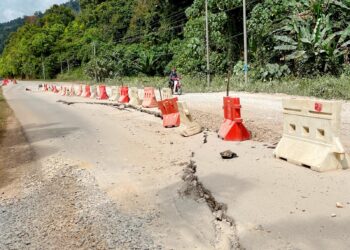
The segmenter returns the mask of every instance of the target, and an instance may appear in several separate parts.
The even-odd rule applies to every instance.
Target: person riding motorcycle
[[[177,71],[176,73],[176,68],[173,68],[170,74],[169,79],[169,89],[170,87],[173,91],[174,87],[174,80],[178,78]]]
[[[182,93],[182,89],[180,79],[181,79],[180,75],[179,77],[176,71],[176,68],[173,68],[169,77],[169,88],[171,89],[172,93],[172,94],[176,94],[181,95]]]

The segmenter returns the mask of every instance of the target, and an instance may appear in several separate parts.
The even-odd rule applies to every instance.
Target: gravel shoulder
[[[0,154],[0,249],[134,249],[138,248],[145,249],[158,249],[154,242],[150,233],[145,227],[153,220],[152,215],[143,216],[130,216],[119,211],[116,204],[99,187],[95,179],[88,171],[60,158],[52,157],[39,163],[36,159],[35,153],[29,144],[18,121],[12,114],[8,119],[7,133],[1,143]]]

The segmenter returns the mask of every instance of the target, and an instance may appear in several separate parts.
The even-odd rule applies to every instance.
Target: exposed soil
[[[281,137],[281,125],[273,127],[271,123],[265,122],[261,119],[257,121],[253,119],[245,119],[243,122],[244,124],[251,133],[253,140],[260,142],[265,142],[273,144],[277,144]],[[200,123],[204,127],[212,131],[218,131],[221,124],[223,120],[223,115],[216,114],[209,112],[205,112],[198,110],[192,110],[191,112],[194,119]]]

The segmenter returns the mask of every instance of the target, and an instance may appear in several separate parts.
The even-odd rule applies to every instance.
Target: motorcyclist
[[[177,71],[176,73],[176,68],[174,67],[171,72],[169,76],[169,86],[173,91],[174,87],[174,80],[178,78]]]

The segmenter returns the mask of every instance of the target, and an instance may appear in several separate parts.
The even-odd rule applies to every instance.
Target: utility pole
[[[248,82],[248,55],[247,48],[248,50],[247,41],[247,34],[246,17],[246,0],[243,0],[243,17],[244,41],[244,72],[245,84],[249,83]]]
[[[42,68],[44,80],[46,80],[45,66],[44,60],[42,55],[41,57],[42,63]]]
[[[97,67],[96,52],[96,43],[94,40],[93,45],[93,51],[95,63],[95,71],[94,69],[95,77],[95,81],[97,85]]]
[[[207,64],[207,82],[208,88],[210,85],[210,65],[209,48],[209,29],[208,12],[208,0],[205,0],[205,4],[206,20],[206,42]]]

